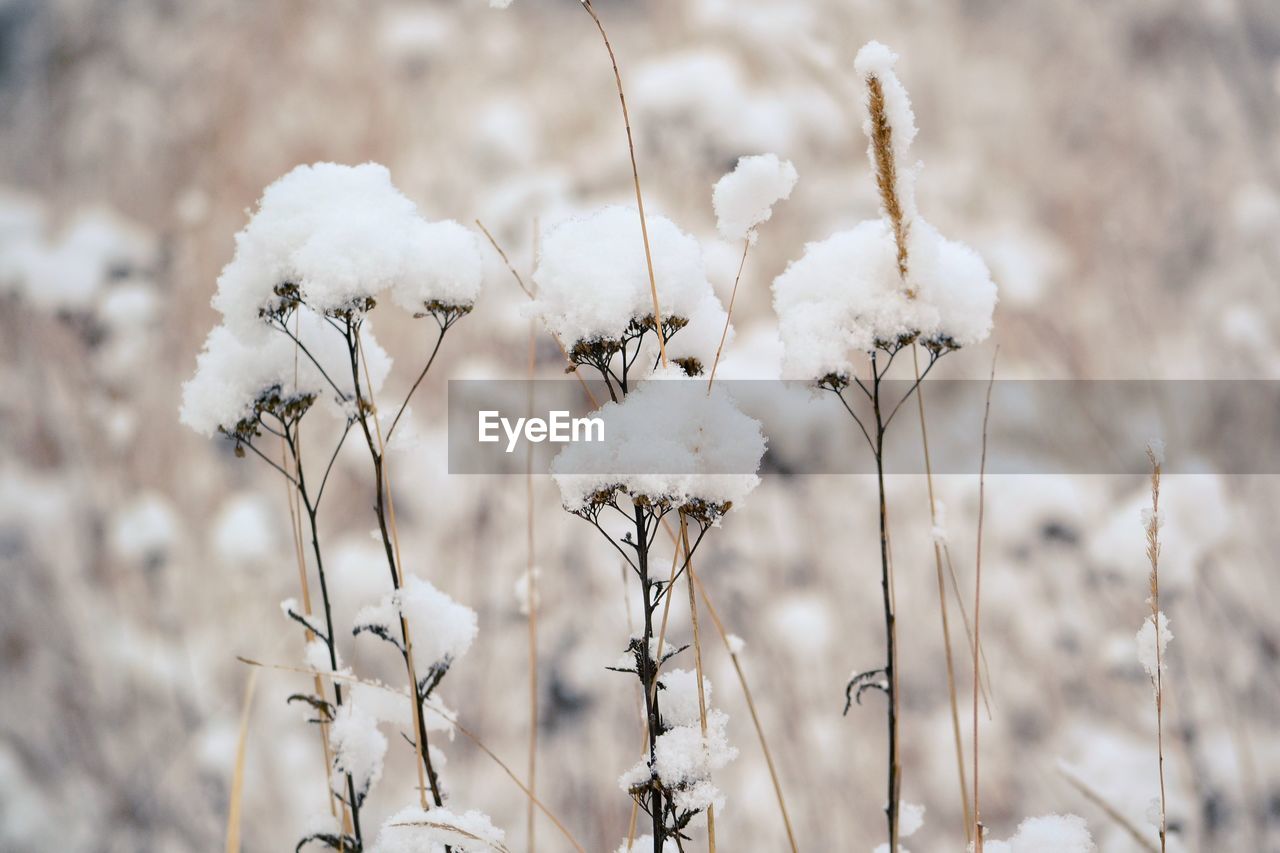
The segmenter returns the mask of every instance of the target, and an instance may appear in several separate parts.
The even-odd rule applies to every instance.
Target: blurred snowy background
[[[181,851],[220,847],[246,670],[234,657],[297,661],[302,639],[277,608],[297,587],[283,483],[263,465],[177,425],[178,392],[211,323],[213,282],[262,187],[302,161],[382,162],[429,218],[482,219],[526,271],[536,222],[631,194],[628,157],[605,53],[576,0],[520,0],[503,13],[477,1],[0,0],[0,847],[6,850]],[[992,342],[946,359],[939,375],[985,377],[996,344],[1004,378],[1276,378],[1280,370],[1280,8],[1268,0],[1043,4],[786,0],[599,0],[623,66],[649,204],[702,238],[712,281],[726,300],[740,250],[716,240],[710,186],[741,155],[772,150],[796,164],[800,184],[763,229],[736,302],[736,376],[767,375],[777,356],[768,284],[807,242],[875,213],[851,58],[872,37],[894,46],[917,113],[921,212],[985,255],[1002,290]],[[1140,828],[1157,787],[1151,690],[1133,651],[1147,596],[1139,477],[1018,477],[988,483],[983,637],[991,675],[991,720],[984,723],[984,819],[1003,838],[1023,816],[1071,810],[1087,817],[1102,851],[1140,850],[1119,825],[1062,778],[1062,761]],[[883,839],[883,718],[879,696],[841,718],[845,677],[882,658],[873,485],[863,478],[771,476],[701,549],[700,572],[743,654],[803,850],[869,850]],[[1272,478],[1168,477],[1162,603],[1173,627],[1165,714],[1170,823],[1189,850],[1280,851],[1280,639]],[[396,503],[408,566],[480,612],[480,639],[442,688],[464,723],[520,772],[527,738],[526,629],[513,588],[525,565],[523,480],[447,475],[444,453],[444,379],[524,376],[528,329],[520,293],[493,255],[482,301],[454,332],[412,410],[419,443],[396,458]],[[604,541],[560,509],[553,484],[538,480],[536,526],[542,592],[540,795],[591,850],[612,849],[625,832],[630,805],[615,780],[632,762],[639,729],[631,680],[610,672],[628,633],[620,565]],[[906,476],[891,481],[904,703],[904,798],[929,809],[913,850],[956,850],[961,828],[924,481]],[[244,850],[291,850],[309,815],[326,807],[316,734],[283,699],[306,679],[263,672],[249,736]],[[786,847],[767,773],[726,653],[709,642],[708,669],[741,756],[721,781],[729,802],[717,822],[722,850],[774,851]],[[322,520],[346,617],[367,597],[371,541],[366,459],[340,456],[336,494]],[[524,850],[524,797],[483,753],[461,738],[445,746],[447,784],[460,805],[486,810]],[[961,588],[971,585],[977,482],[960,476],[939,481]],[[389,316],[378,335],[397,360],[391,396],[407,389],[431,342],[421,326]],[[367,826],[414,798],[406,750],[395,750]],[[359,671],[391,677],[384,650],[356,641],[343,650]],[[539,376],[561,373],[555,344],[539,337]],[[672,630],[679,642],[689,621],[677,598]],[[563,849],[544,820],[540,848]],[[865,452],[851,429],[846,452]]]

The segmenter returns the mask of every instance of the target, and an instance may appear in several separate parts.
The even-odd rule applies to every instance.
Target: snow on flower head
[[[495,850],[504,850],[505,831],[494,826],[488,816],[474,809],[459,815],[442,806],[426,810],[416,807],[408,807],[391,816],[382,826],[372,849],[373,853],[441,853],[447,848],[463,853],[490,853]]]
[[[758,485],[757,471],[766,446],[759,422],[743,413],[720,387],[708,392],[701,380],[673,379],[644,382],[619,403],[607,403],[593,415],[604,421],[604,441],[569,443],[554,460],[551,467],[567,510],[586,513],[611,502],[620,492],[638,500],[684,508],[686,512],[703,514],[704,520],[714,520],[732,504],[741,500]]]
[[[828,375],[847,376],[852,370],[852,355],[918,339],[935,352],[976,344],[989,335],[997,294],[987,266],[970,247],[945,238],[914,211],[914,169],[907,157],[916,130],[907,95],[891,69],[896,56],[875,41],[861,50],[855,65],[867,84],[869,115],[864,127],[870,139],[868,151],[881,199],[881,216],[806,246],[804,254],[774,280],[773,291],[785,353],[784,374],[795,378],[820,379]]]
[[[414,575],[406,575],[402,588],[386,595],[379,603],[362,608],[355,617],[356,633],[369,632],[398,643],[401,634],[399,620],[403,616],[409,628],[415,664],[420,678],[425,678],[434,668],[447,667],[466,653],[477,635],[477,617],[473,610],[455,601],[429,582]]]
[[[453,220],[435,222],[419,222],[414,229],[414,238],[408,248],[408,272],[391,285],[391,298],[400,307],[413,314],[446,309],[465,309],[473,305],[479,293],[483,277],[483,260],[478,239],[474,232]]]
[[[633,207],[609,206],[582,217],[567,219],[550,230],[542,240],[534,278],[538,293],[531,310],[570,348],[581,342],[622,340],[631,328],[653,317],[653,301],[638,214]],[[647,215],[646,220],[660,305],[665,324],[675,317],[687,322],[713,293],[706,276],[699,243],[663,216]]]
[[[299,166],[266,188],[248,224],[236,237],[235,258],[222,270],[213,302],[231,328],[241,335],[251,334],[260,324],[261,312],[275,310],[290,296],[300,297],[310,308],[323,313],[366,310],[383,290],[398,285],[417,301],[437,300],[469,307],[476,293],[469,273],[453,273],[460,254],[455,238],[429,227],[413,203],[392,185],[388,169],[373,162],[355,166],[319,163]]]
[[[332,380],[349,397],[352,384],[345,340],[322,319],[304,308],[297,316],[297,336],[312,357],[304,356],[292,339],[281,333],[268,336],[260,343],[247,343],[226,326],[216,326],[208,335],[193,378],[184,383],[179,420],[200,434],[210,437],[222,432],[247,440],[253,436],[259,414],[282,415],[288,409],[304,411],[317,400],[336,402],[339,393],[328,383]],[[378,391],[390,370],[391,360],[374,338],[368,322],[361,326],[361,347],[374,393]]]
[[[756,227],[771,218],[773,204],[788,198],[797,180],[797,173],[791,162],[780,160],[774,153],[740,158],[734,170],[721,178],[715,185],[713,191],[713,205],[720,235],[728,240],[756,240]]]

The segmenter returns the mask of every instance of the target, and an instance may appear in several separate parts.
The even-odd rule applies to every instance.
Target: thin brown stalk
[[[225,853],[239,853],[241,846],[241,822],[243,799],[244,777],[251,708],[256,685],[256,670],[252,670],[247,680],[241,715],[235,762],[230,792],[225,844]]]
[[[973,678],[972,720],[973,734],[973,839],[977,853],[982,853],[984,847],[983,828],[980,809],[979,742],[979,730],[980,656],[981,643],[980,632],[981,575],[982,563],[982,543],[985,508],[985,475],[991,395],[993,389],[998,347],[993,357],[986,399],[982,431],[982,448],[979,479],[979,498],[975,562]]]
[[[425,820],[406,820],[393,823],[389,826],[400,827],[423,827],[442,830],[457,834],[467,839],[479,842],[498,853],[510,853],[509,849],[500,843],[496,842],[491,842],[481,837],[454,825]]]
[[[602,22],[590,0],[581,0],[582,7],[590,15],[598,30],[610,59],[625,126],[635,193],[653,305],[655,325],[659,344],[661,364],[665,368],[668,363],[662,317],[648,233],[634,142],[624,90],[617,59]]]
[[[872,146],[876,169],[876,181],[884,210],[891,223],[897,248],[897,262],[901,279],[905,282],[908,270],[907,227],[901,203],[897,193],[897,168],[892,148],[892,137],[893,129],[886,112],[883,88],[880,79],[870,75],[867,80]],[[908,288],[907,295],[914,298],[914,291]]]
[[[792,853],[798,853],[798,847],[790,820],[776,767],[750,690],[738,655],[734,650],[727,631],[706,591],[701,579],[695,576],[694,581],[701,595],[702,599],[731,659],[744,694],[751,718],[758,737],[771,779]]]
[[[939,612],[944,644],[944,650],[953,734],[966,842],[972,842],[972,823],[963,749],[954,665],[947,606],[947,595],[944,579],[941,543],[934,537],[933,544],[936,577],[939,596]],[[933,481],[926,423],[924,390],[920,384],[920,373],[917,348],[913,345],[912,352],[917,388],[917,399],[930,512],[931,525],[937,527],[937,508]]]
[[[528,783],[531,792],[536,792],[538,728],[538,604],[536,580],[535,517],[533,466],[534,445],[530,443],[526,458],[526,492],[527,514],[526,544],[527,548],[526,575],[526,601],[528,633],[529,701]],[[533,379],[536,363],[536,345],[535,328],[531,319],[529,328],[528,349],[528,409],[532,417],[534,402],[534,388]],[[530,799],[527,814],[527,833],[529,853],[535,853],[535,809]]]
[[[973,629],[969,617],[964,598],[960,590],[959,582],[948,545],[945,543],[941,546],[951,586],[953,598],[960,612],[968,650],[971,657],[975,650]],[[985,709],[989,720],[993,718],[991,707],[991,680],[989,663],[984,650],[980,650],[980,654],[983,671],[983,676],[980,686]]]
[[[1059,765],[1058,771],[1068,783],[1113,820],[1133,838],[1143,849],[1157,853],[1157,847],[1126,817],[1113,806],[1109,801],[1077,775],[1066,767]]]
[[[526,284],[523,278],[513,265],[506,253],[491,233],[480,220],[476,218],[475,223],[499,255],[520,288],[531,301],[535,298],[533,292]]]
[[[687,521],[682,512],[680,520],[680,533],[685,557],[688,593],[692,627],[695,664],[695,675],[697,686],[701,732],[703,739],[707,737],[707,711],[703,680],[703,672],[697,600],[695,594],[695,573],[688,535]],[[716,847],[715,834],[714,805],[709,805],[707,809],[708,849],[710,853],[715,853]]]
[[[500,255],[517,284],[531,301],[535,298],[531,289],[527,286],[522,277],[509,260],[508,256],[485,226],[477,219],[476,224],[485,235],[496,252]],[[567,365],[566,372],[571,372],[577,377],[594,409],[599,408],[600,403],[576,365],[570,359],[568,350],[557,333],[551,332],[551,336],[558,346]]]
[[[1159,505],[1162,464],[1155,451],[1148,445],[1147,454],[1152,467],[1151,479],[1152,511],[1146,526],[1147,555],[1151,568],[1149,579],[1151,616],[1155,635],[1156,670],[1154,676],[1160,797],[1160,821],[1158,829],[1161,853],[1165,853],[1167,841],[1166,790],[1164,773],[1162,656],[1160,636],[1160,617],[1158,569],[1160,551],[1159,532]]]
[[[709,395],[715,378],[718,365],[730,326],[736,295],[751,243],[749,236],[744,242],[743,250],[735,278],[727,311],[724,325],[708,380],[708,393]]]

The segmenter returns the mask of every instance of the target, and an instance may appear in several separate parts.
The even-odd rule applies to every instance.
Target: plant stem
[[[655,321],[658,336],[661,364],[665,368],[668,363],[662,317],[653,264],[635,148],[627,104],[617,59],[602,22],[592,5],[591,0],[580,0],[585,11],[590,15],[598,30],[610,59],[625,126],[635,194],[643,241]]]
[[[687,563],[687,584],[693,636],[694,653],[701,734],[704,740],[707,736],[707,712],[703,678],[703,672],[697,600],[695,593],[696,575],[690,551],[687,522],[682,512],[680,520],[680,534]],[[712,853],[716,852],[714,805],[708,805],[707,812],[708,850]]]
[[[884,674],[886,680],[888,748],[887,795],[886,813],[890,851],[897,851],[899,830],[900,767],[898,757],[898,715],[897,664],[895,599],[893,591],[889,547],[887,504],[884,476],[884,444],[885,430],[880,397],[882,375],[877,369],[876,353],[871,353],[872,380],[872,403],[876,426],[874,449],[877,473],[880,546],[883,604],[886,641],[886,662]]]
[[[647,725],[647,733],[650,768],[654,767],[656,760],[656,740],[661,731],[661,721],[657,691],[658,663],[652,654],[653,632],[653,616],[656,604],[653,592],[654,584],[649,575],[649,540],[645,510],[638,505],[634,507],[637,559],[637,569],[644,597],[644,631],[641,648],[641,658],[637,667],[644,694]],[[661,853],[666,838],[663,794],[660,786],[654,785],[650,795],[650,811],[655,853]]]
[[[967,843],[972,841],[972,824],[963,750],[953,655],[950,636],[946,589],[944,580],[942,546],[935,537],[933,541],[936,577],[938,587],[940,620],[943,638],[951,716],[964,828]],[[919,384],[921,378],[918,360],[918,351],[913,343],[912,353],[914,369],[917,383],[916,390],[930,511],[931,524],[937,527],[937,503],[935,497],[925,413],[925,404],[923,390]]]
[[[975,563],[973,675],[972,721],[973,731],[973,812],[974,828],[973,835],[976,853],[982,853],[984,846],[983,828],[980,810],[979,743],[979,719],[978,710],[981,679],[980,660],[981,649],[980,622],[982,543],[985,508],[985,469],[991,396],[995,373],[998,347],[992,361],[991,372],[987,392],[982,431],[982,447],[979,480],[979,498]]]

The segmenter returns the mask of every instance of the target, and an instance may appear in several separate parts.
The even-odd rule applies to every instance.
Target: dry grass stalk
[[[1159,531],[1160,522],[1159,505],[1162,464],[1154,449],[1148,445],[1147,455],[1152,467],[1151,480],[1152,509],[1146,525],[1147,555],[1151,569],[1149,579],[1151,616],[1155,635],[1156,668],[1154,676],[1160,797],[1160,820],[1158,828],[1161,853],[1166,850],[1167,837],[1166,790],[1164,773],[1163,720],[1162,646],[1160,638],[1160,621],[1158,567],[1160,554]]]
[[[784,824],[790,848],[793,853],[798,853],[798,847],[790,820],[776,767],[750,690],[738,656],[734,650],[729,635],[700,579],[695,576],[694,580],[716,628],[730,657],[744,694],[751,718],[761,746]]]
[[[244,774],[247,752],[247,741],[249,729],[251,707],[256,685],[257,670],[251,670],[247,680],[241,715],[235,762],[229,798],[225,849],[226,853],[239,853],[241,845],[241,821],[243,801]]]
[[[708,380],[708,395],[714,382],[718,365],[730,326],[736,295],[751,243],[750,236],[744,242],[744,246],[732,289],[730,301],[728,306],[724,325]]]
[[[617,59],[602,22],[590,0],[580,0],[583,8],[590,15],[598,30],[610,59],[625,126],[636,200],[641,229],[654,312],[655,323],[659,344],[661,365],[665,368],[668,363],[665,345],[665,335],[650,246],[634,142],[625,95]]]
[[[687,522],[682,512],[680,523],[680,534],[687,565],[687,583],[694,645],[695,675],[697,687],[701,733],[705,740],[707,733],[707,713],[703,677],[703,672],[698,615],[698,608],[695,593],[695,572],[688,535]],[[708,845],[709,853],[715,853],[716,848],[715,835],[714,806],[710,804],[707,808]]]
[[[868,97],[868,107],[871,121],[873,150],[876,169],[876,181],[884,210],[892,225],[897,249],[897,260],[900,276],[905,283],[908,270],[907,227],[901,203],[897,193],[897,168],[892,148],[892,128],[886,112],[883,88],[880,79],[870,75],[867,79]],[[914,297],[914,291],[908,287],[907,296]]]
[[[530,300],[534,299],[534,293],[526,284],[523,278],[510,261],[507,255],[500,245],[481,221],[477,219],[475,223],[501,258],[509,271],[520,288]],[[567,348],[557,333],[551,333],[567,365],[566,372],[572,372],[579,381],[594,409],[599,408],[600,402],[578,369],[578,365],[572,362]]]
[[[1143,849],[1157,853],[1157,848],[1130,820],[1117,810],[1114,806],[1076,774],[1065,766],[1059,765],[1057,769],[1064,779],[1128,833]]]
[[[981,676],[980,663],[981,638],[980,634],[981,573],[982,543],[985,508],[985,470],[991,397],[998,354],[998,347],[993,357],[987,392],[982,431],[982,447],[979,480],[979,499],[975,562],[974,623],[972,723],[973,733],[973,837],[976,853],[982,853],[984,844],[980,807],[979,745],[979,716],[978,711]]]
[[[946,592],[943,569],[942,545],[935,536],[933,543],[935,568],[939,597],[939,611],[944,643],[944,649],[952,725],[966,842],[972,842],[972,823],[961,732],[953,656],[950,634]],[[928,493],[931,525],[937,527],[938,520],[927,432],[923,388],[917,387],[917,398]],[[917,349],[913,346],[912,351],[916,382],[920,379]]]
[[[530,444],[526,459],[526,486],[527,520],[526,538],[527,554],[525,583],[528,635],[529,701],[528,784],[532,793],[536,792],[538,725],[538,606],[536,578],[535,519],[533,468],[534,445]],[[533,380],[536,364],[536,329],[531,319],[528,340],[528,409],[532,416],[534,403],[534,387]],[[536,851],[535,837],[535,810],[530,799],[527,815],[527,841],[529,853]]]

